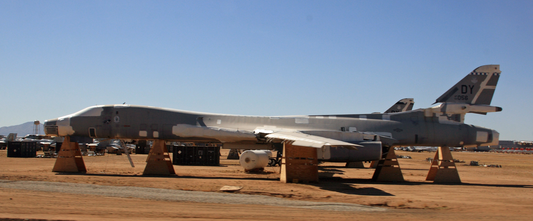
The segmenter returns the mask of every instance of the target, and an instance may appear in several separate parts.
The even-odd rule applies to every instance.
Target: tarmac
[[[319,165],[319,183],[283,183],[279,181],[279,167],[267,167],[263,173],[245,173],[236,160],[226,160],[223,152],[219,166],[174,166],[177,175],[161,177],[142,175],[146,162],[147,155],[137,154],[131,155],[136,167],[131,167],[126,155],[83,156],[88,173],[52,173],[56,158],[20,158],[6,157],[6,150],[0,150],[0,219],[75,220],[256,220],[410,220],[530,220],[533,203],[533,154],[452,152],[454,158],[466,163],[456,163],[462,184],[435,184],[425,180],[431,164],[425,159],[434,157],[435,152],[412,153],[398,150],[397,154],[412,157],[398,159],[405,182],[372,182],[371,178],[374,170],[365,164],[366,168],[346,168],[343,163],[323,163]],[[243,188],[233,194],[220,191],[223,186],[237,186]],[[481,165],[501,165],[502,167],[469,166],[469,161],[477,161]]]
[[[20,181],[0,180],[0,188],[19,189],[25,190],[75,194],[84,194],[113,197],[134,198],[163,201],[186,202],[205,203],[228,204],[266,205],[319,210],[337,211],[366,212],[380,212],[388,210],[384,208],[354,204],[344,203],[325,203],[308,201],[292,200],[267,196],[225,193],[175,190],[157,188],[153,188],[126,186],[109,186],[88,184],[70,183],[35,181]]]

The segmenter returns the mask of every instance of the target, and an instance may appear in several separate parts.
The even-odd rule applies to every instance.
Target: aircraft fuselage
[[[386,146],[472,146],[487,145],[498,142],[498,132],[489,129],[451,121],[443,121],[434,116],[426,117],[423,110],[384,114],[336,115],[312,115],[269,117],[229,115],[184,111],[145,106],[125,105],[103,105],[89,107],[76,113],[44,122],[46,135],[121,139],[144,140],[160,139],[170,141],[193,142],[252,143],[262,143],[261,134],[265,131],[288,130],[296,130],[307,134],[318,135],[353,143],[360,142],[359,136],[353,136],[354,133],[364,134],[365,139],[378,139],[376,135],[382,137],[391,137]]]

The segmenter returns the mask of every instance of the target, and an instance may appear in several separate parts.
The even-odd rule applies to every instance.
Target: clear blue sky
[[[1,96],[0,126],[16,125],[29,121],[56,118],[96,104],[136,104],[206,112],[252,115],[334,114],[382,112],[399,99],[409,97],[415,98],[415,108],[429,107],[439,96],[476,67],[487,64],[501,64],[502,75],[491,105],[503,107],[503,112],[485,115],[468,114],[465,122],[498,130],[502,139],[533,140],[532,96],[533,32],[533,1],[308,1],[10,1],[2,0],[0,4],[0,87]]]

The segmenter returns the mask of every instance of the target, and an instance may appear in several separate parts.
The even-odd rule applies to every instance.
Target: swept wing
[[[318,136],[305,134],[301,132],[295,131],[283,131],[281,132],[275,132],[265,135],[266,139],[272,140],[276,139],[278,140],[282,140],[286,142],[292,142],[292,145],[310,147],[317,148],[321,148],[325,146],[343,147],[351,149],[357,149],[360,145],[350,143],[334,139]]]

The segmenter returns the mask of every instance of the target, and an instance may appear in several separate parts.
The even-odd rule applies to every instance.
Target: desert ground
[[[147,155],[132,155],[135,167],[131,167],[125,155],[83,156],[88,173],[82,174],[56,173],[52,171],[56,158],[7,158],[5,150],[0,150],[0,220],[215,220],[385,220],[531,220],[533,208],[533,155],[496,153],[452,152],[454,158],[466,162],[456,164],[463,184],[436,184],[425,181],[430,165],[426,158],[433,158],[435,152],[412,152],[396,151],[396,155],[408,155],[413,159],[399,159],[405,181],[398,183],[374,182],[370,180],[375,169],[369,168],[345,168],[343,163],[323,163],[319,165],[320,182],[307,184],[283,183],[279,181],[279,167],[267,167],[263,173],[245,173],[236,160],[226,160],[227,150],[222,150],[221,166],[174,166],[177,176],[142,176]],[[201,202],[185,199],[151,199],[127,195],[107,196],[96,194],[96,190],[109,190],[113,193],[117,187],[132,192],[142,192],[147,189],[132,189],[139,187],[148,187],[166,191],[183,190],[189,193],[209,193],[229,199],[234,196],[249,198],[253,202],[231,203],[210,201]],[[261,198],[281,200],[285,202],[318,202],[324,205],[339,203],[363,205],[375,209],[365,210],[348,209],[337,211],[328,209],[292,207],[283,205],[254,203],[256,196],[268,196]],[[21,185],[27,181],[39,181],[46,189],[29,189]],[[242,190],[232,193],[222,193],[219,189],[224,186],[240,186]],[[466,165],[471,161],[477,161],[481,164],[501,164],[501,168]],[[58,183],[71,185],[80,191],[61,192],[62,187]],[[91,184],[88,190],[79,185]]]

